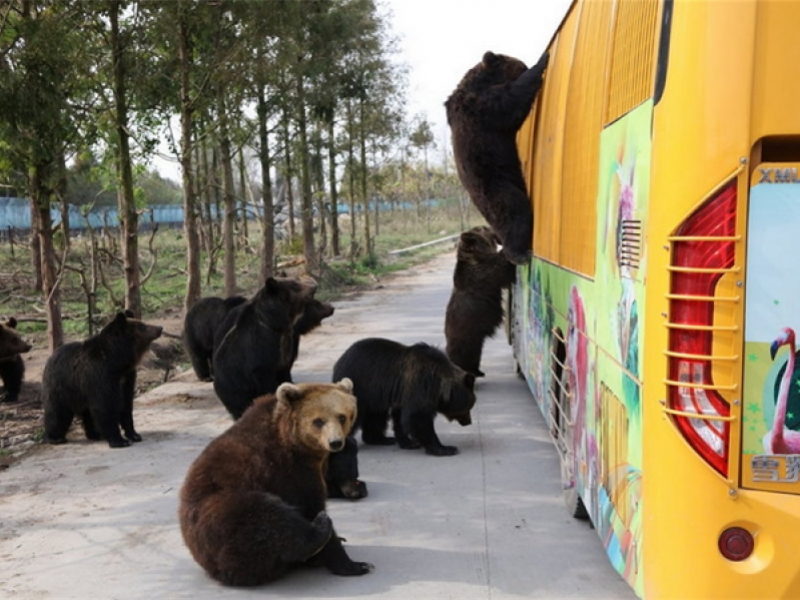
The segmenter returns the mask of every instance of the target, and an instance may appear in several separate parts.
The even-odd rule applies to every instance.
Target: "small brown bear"
[[[446,354],[454,364],[478,377],[484,376],[480,364],[485,339],[492,336],[503,319],[502,291],[514,282],[516,267],[506,259],[502,252],[498,250],[496,237],[491,229],[484,227],[477,227],[461,234],[457,251],[457,259],[453,280],[453,289],[446,309],[445,322]]]
[[[533,217],[516,145],[516,134],[529,113],[543,82],[543,74],[550,56],[546,52],[535,66],[528,69],[522,60],[486,51],[481,62],[467,72],[445,103],[448,122],[451,129],[453,152],[460,179],[473,203],[498,235],[507,258],[515,264],[524,264],[529,260],[533,227]]]
[[[23,340],[16,330],[17,322],[13,316],[0,323],[0,379],[3,383],[4,393],[0,398],[0,402],[17,402],[24,377],[25,366],[21,354],[30,351],[32,346]]]
[[[44,411],[45,441],[54,444],[65,443],[68,430],[75,416],[80,417],[86,437],[91,440],[105,439],[111,448],[126,447],[143,439],[134,429],[133,412],[137,365],[153,341],[161,335],[163,329],[130,317],[130,313],[120,313],[97,334],[81,342],[71,342],[56,349],[46,362],[42,378],[42,403]],[[120,433],[120,425],[124,433],[124,439]]]
[[[354,392],[358,400],[358,416],[354,429],[361,429],[363,443],[377,445],[397,444],[406,450],[424,447],[426,454],[436,456],[451,456],[458,453],[458,447],[442,445],[433,426],[438,412],[464,426],[471,424],[471,410],[475,403],[474,376],[453,364],[441,350],[424,343],[418,343],[408,346],[385,338],[366,338],[356,342],[347,349],[334,365],[333,379],[350,378],[353,382]],[[387,437],[385,433],[390,415],[395,437]]]
[[[370,563],[351,561],[325,510],[327,492],[323,472],[329,453],[341,450],[356,416],[356,401],[352,393],[352,383],[345,379],[334,384],[282,384],[274,394],[257,398],[237,422],[207,446],[190,467],[180,493],[179,519],[184,541],[196,562],[214,579],[231,586],[256,586],[275,580],[293,567],[304,564],[325,566],[334,574],[351,576],[365,574],[374,568]]]

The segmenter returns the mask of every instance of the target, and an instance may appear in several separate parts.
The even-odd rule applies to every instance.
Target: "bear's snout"
[[[330,450],[334,452],[339,451],[344,447],[344,441],[341,439],[335,439],[329,441],[329,446]]]
[[[465,426],[471,425],[472,421],[471,420],[471,415],[472,414],[468,413],[467,414],[459,416],[457,420],[460,425]]]

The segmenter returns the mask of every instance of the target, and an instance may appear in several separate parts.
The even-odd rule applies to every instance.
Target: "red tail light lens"
[[[750,556],[754,549],[755,541],[753,535],[746,529],[739,527],[731,527],[722,532],[718,541],[718,547],[722,555],[729,560],[737,562],[744,560]]]
[[[673,245],[670,314],[669,359],[669,379],[678,385],[671,385],[668,402],[672,410],[706,416],[728,417],[730,413],[729,405],[714,388],[711,373],[711,359],[714,317],[714,296],[716,287],[725,270],[733,267],[735,256],[735,242],[731,239],[735,234],[736,206],[737,195],[735,182],[731,182],[704,204],[687,219],[676,233]],[[727,476],[729,445],[729,426],[728,421],[673,415],[674,422],[690,445],[719,473]]]

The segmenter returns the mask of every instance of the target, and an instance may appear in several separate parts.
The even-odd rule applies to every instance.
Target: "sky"
[[[391,32],[399,38],[401,52],[399,59],[409,66],[408,112],[409,118],[421,112],[431,124],[441,153],[443,144],[449,144],[449,131],[443,104],[468,69],[477,64],[487,50],[516,57],[530,66],[538,60],[569,8],[572,0],[378,0],[388,12]]]

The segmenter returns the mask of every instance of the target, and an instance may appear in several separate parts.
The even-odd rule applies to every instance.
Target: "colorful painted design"
[[[794,177],[778,183],[760,183],[751,188],[748,219],[746,312],[745,319],[745,344],[743,442],[745,484],[761,487],[763,483],[794,484],[798,481],[782,481],[783,474],[777,461],[774,473],[767,473],[770,455],[800,455],[800,365],[797,356],[795,332],[800,330],[800,281],[786,275],[792,270],[796,254],[794,237],[800,217],[800,185]],[[777,486],[778,491],[791,491]]]
[[[565,338],[571,402],[573,464],[571,470],[573,481],[562,481],[565,488],[576,486],[613,564],[641,596],[643,589],[641,558],[642,446],[640,388],[641,365],[639,348],[643,334],[639,317],[644,305],[644,251],[634,260],[621,251],[622,239],[634,224],[644,232],[649,196],[651,102],[647,102],[604,130],[601,137],[600,176],[598,183],[596,270],[593,280],[582,277],[535,258],[529,267],[521,270],[515,290],[519,318],[517,337],[525,375],[544,416],[550,419],[551,357],[554,329]]]

